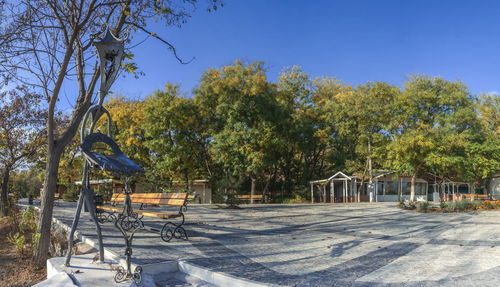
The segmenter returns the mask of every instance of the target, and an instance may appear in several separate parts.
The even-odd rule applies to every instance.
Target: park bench
[[[184,213],[187,208],[188,193],[135,193],[130,195],[131,204],[140,204],[139,209],[134,209],[134,212],[141,216],[155,217],[165,219],[181,218],[182,219],[180,224],[176,224],[168,220],[163,226],[160,232],[161,239],[167,242],[174,238],[182,238],[189,239],[182,225],[183,225],[185,221]],[[123,203],[125,199],[125,195],[120,193],[114,193],[110,200],[111,205],[103,205],[97,206],[98,217],[101,222],[112,221],[116,220],[117,215],[123,211],[123,207],[117,206],[118,203]],[[178,208],[175,212],[171,211],[144,209],[143,208],[149,205],[160,206],[170,206]]]
[[[248,194],[244,195],[235,195],[236,200],[252,202],[258,201],[262,202],[263,200],[263,195],[257,194],[254,195]]]
[[[465,199],[476,200],[489,200],[491,199],[489,195],[483,194],[463,194],[463,198]]]

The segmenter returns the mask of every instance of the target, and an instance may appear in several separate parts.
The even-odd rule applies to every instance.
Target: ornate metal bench
[[[160,236],[165,242],[169,242],[174,237],[178,239],[183,238],[188,239],[187,233],[182,226],[185,221],[184,213],[187,208],[188,193],[135,193],[130,195],[131,203],[141,205],[139,209],[134,210],[138,215],[152,217],[156,217],[164,219],[181,218],[181,223],[178,224],[168,221],[164,224],[160,232]],[[115,214],[123,211],[123,207],[116,206],[116,203],[123,203],[124,199],[124,195],[122,194],[114,193],[110,201],[112,205],[97,206],[98,217],[101,222],[117,220]],[[179,208],[177,212],[146,209],[142,209],[147,205],[172,206]]]

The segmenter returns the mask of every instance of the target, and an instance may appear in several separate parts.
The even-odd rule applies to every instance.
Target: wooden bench
[[[235,195],[235,198],[241,201],[247,201],[251,202],[258,201],[262,202],[263,198],[263,195],[257,194],[253,195],[248,194],[244,195]]]
[[[491,199],[489,195],[483,194],[464,194],[462,195],[464,199],[477,200],[489,200]]]
[[[184,213],[187,208],[188,193],[135,193],[130,195],[131,204],[140,204],[140,208],[133,211],[142,216],[155,217],[165,219],[182,218],[181,223],[177,224],[169,221],[164,224],[160,232],[161,239],[166,242],[170,241],[174,237],[178,239],[183,237],[189,239],[182,225],[183,225],[185,221]],[[111,205],[97,206],[97,212],[101,215],[97,217],[105,219],[104,221],[112,221],[116,220],[116,213],[120,213],[123,212],[123,207],[117,206],[116,204],[125,202],[125,195],[120,193],[114,193],[110,199]],[[143,208],[148,205],[169,206],[179,207],[178,211],[174,212],[170,211],[152,210],[145,209]],[[103,215],[103,211],[109,214],[107,215]]]

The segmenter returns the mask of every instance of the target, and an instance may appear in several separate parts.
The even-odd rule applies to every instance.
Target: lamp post
[[[117,76],[124,56],[124,44],[125,40],[116,38],[107,27],[104,37],[99,42],[94,42],[100,61],[100,77],[99,100],[98,105],[102,106],[104,99]]]
[[[112,138],[111,131],[111,118],[109,113],[103,106],[104,99],[117,76],[124,56],[124,40],[116,38],[107,28],[101,40],[94,42],[98,55],[100,61],[99,66],[100,78],[99,99],[97,104],[91,106],[87,111],[82,121],[81,134],[81,143],[80,147],[86,159],[83,167],[82,186],[75,213],[75,215],[68,239],[68,251],[65,265],[69,266],[70,262],[75,232],[78,225],[82,207],[85,203],[96,226],[97,235],[99,244],[99,258],[102,263],[104,260],[104,253],[101,230],[96,212],[94,197],[94,192],[90,185],[90,171],[95,168],[105,170],[109,169],[110,158],[105,155],[100,155],[96,158],[96,152],[92,152],[92,146],[94,142],[101,141],[115,147],[117,154],[123,162],[128,164],[128,166],[118,165],[120,166],[111,165],[115,174],[129,176],[132,170],[135,172],[143,170],[130,160],[121,154],[118,147]],[[130,269],[130,263],[132,252],[132,240],[135,232],[143,226],[142,222],[132,210],[130,198],[130,188],[126,180],[126,196],[124,212],[118,218],[115,222],[115,225],[123,235],[126,244],[127,270],[120,267],[114,281],[121,282],[127,280],[132,279],[138,284],[141,280],[141,274],[142,270],[139,266],[133,273]],[[106,115],[108,120],[108,132],[107,136],[103,135],[98,132],[94,134],[94,128],[97,122],[102,115]],[[129,221],[129,217],[135,215],[134,219]],[[87,126],[87,122],[90,117],[90,126]]]

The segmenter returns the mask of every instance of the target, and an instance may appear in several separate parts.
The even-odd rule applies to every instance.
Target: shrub
[[[19,227],[21,231],[35,231],[37,226],[35,216],[35,211],[33,207],[34,206],[30,206],[24,210],[22,214],[21,219],[19,223]]]
[[[15,245],[16,251],[22,254],[24,253],[25,243],[25,236],[20,234],[21,233],[16,232],[15,234],[9,233],[7,237],[8,242],[9,242]]]
[[[416,206],[415,202],[411,201],[400,201],[399,206],[401,208],[407,210],[413,210],[417,207]]]
[[[471,201],[466,199],[464,200],[452,201],[444,203],[444,209],[442,206],[441,208],[446,211],[451,212],[460,212],[477,209],[481,204],[480,202],[476,201]]]
[[[405,207],[404,200],[401,199],[399,202],[398,206],[401,208],[404,208]]]
[[[417,205],[417,210],[421,212],[427,212],[429,210],[429,206],[430,206],[429,202],[425,201],[423,202],[419,202]]]
[[[495,207],[491,202],[487,201],[483,202],[483,203],[481,207],[485,209],[494,209]]]
[[[444,210],[446,207],[446,201],[440,201],[440,209]]]
[[[500,201],[498,200],[489,201],[491,200],[487,200],[482,202],[481,203],[479,207],[479,208],[486,209],[496,209],[500,208]]]

